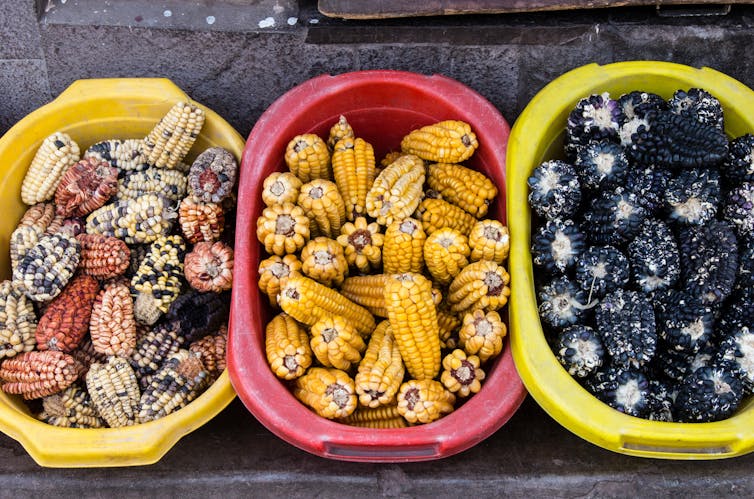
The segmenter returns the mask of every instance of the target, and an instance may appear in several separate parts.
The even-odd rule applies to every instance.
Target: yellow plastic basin
[[[28,115],[11,128],[0,140],[0,279],[9,279],[10,273],[8,239],[27,207],[21,200],[20,187],[26,171],[43,139],[57,131],[67,132],[78,144],[83,151],[97,141],[113,138],[143,138],[177,101],[191,99],[169,79],[150,79],[97,79],[76,81],[53,101]],[[36,420],[20,397],[0,393],[0,431],[20,442],[32,458],[40,465],[51,467],[98,467],[143,465],[156,462],[183,436],[201,426],[217,414],[233,400],[235,394],[226,370],[210,388],[186,407],[156,421],[124,428],[86,429],[59,428]],[[206,148],[220,146],[234,153],[239,162],[246,142],[235,129],[216,113],[194,101],[206,114],[205,124],[186,160],[191,161]]]
[[[512,351],[516,367],[528,391],[550,416],[575,434],[592,443],[615,452],[637,456],[673,459],[718,459],[746,454],[754,448],[754,401],[750,400],[735,416],[723,421],[711,423],[675,423],[650,421],[626,415],[602,403],[577,383],[557,361],[546,341],[538,315],[530,250],[531,215],[527,200],[527,180],[533,169],[546,159],[562,158],[564,132],[568,114],[582,98],[594,93],[608,92],[615,97],[633,90],[652,91],[668,99],[676,89],[703,88],[715,95],[723,105],[726,131],[732,138],[754,130],[754,92],[731,77],[709,68],[699,69],[677,64],[653,61],[634,61],[603,65],[592,64],[575,69],[555,79],[538,93],[526,107],[512,128],[507,156],[508,174],[507,210],[511,238],[510,265],[512,292],[509,307]]]

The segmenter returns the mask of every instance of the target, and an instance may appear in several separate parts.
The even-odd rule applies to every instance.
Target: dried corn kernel
[[[369,275],[348,277],[341,286],[340,293],[345,297],[357,304],[365,308],[374,315],[381,317],[387,317],[387,310],[385,307],[385,295],[384,297],[385,284],[390,274],[373,274]]]
[[[55,191],[55,197],[56,213],[64,217],[83,216],[104,205],[117,190],[118,180],[118,170],[106,162],[91,158],[86,158],[77,162],[65,171]]]
[[[447,297],[451,312],[462,313],[470,310],[481,309],[488,311],[496,310],[502,308],[508,301],[511,291],[509,287],[510,277],[505,268],[493,262],[484,259],[466,266],[456,277],[450,285]]]
[[[297,203],[302,183],[300,179],[290,172],[274,172],[265,178],[263,184],[262,199],[266,206],[271,206],[276,204],[291,203]]]
[[[399,151],[391,151],[386,154],[380,162],[380,168],[384,169],[406,153]]]
[[[179,350],[185,344],[185,338],[179,334],[177,325],[172,323],[161,323],[156,326],[137,339],[136,345],[129,361],[140,387],[146,387],[155,373],[166,359]]]
[[[346,219],[353,221],[357,216],[366,216],[366,201],[367,193],[375,180],[375,160],[373,146],[361,138],[345,138],[335,144],[332,159],[332,166],[334,178],[345,204]]]
[[[312,351],[321,364],[326,367],[334,367],[341,370],[348,371],[352,365],[358,363],[361,359],[361,354],[366,348],[364,341],[352,325],[340,316],[321,317],[310,329]]]
[[[401,148],[403,152],[414,154],[427,161],[450,163],[459,163],[471,157],[479,145],[476,137],[469,124],[458,120],[446,120],[423,127],[412,131],[402,139]]]
[[[313,357],[307,332],[291,317],[284,312],[275,316],[266,326],[265,345],[266,357],[272,371],[277,377],[288,380],[294,379],[303,375],[312,363]]]
[[[114,355],[127,358],[131,355],[136,345],[136,326],[133,309],[133,302],[128,284],[122,281],[115,281],[107,284],[98,294],[93,304],[89,327],[93,347],[96,351],[106,355]]]
[[[219,241],[214,243],[206,242],[200,242],[196,244],[191,252],[187,253],[184,262],[184,271],[187,281],[191,287],[201,292],[219,292],[231,289],[233,280],[233,249],[225,243]]]
[[[71,236],[61,233],[41,236],[35,246],[31,248],[13,271],[13,280],[28,297],[35,301],[49,301],[58,295],[66,285],[78,266],[80,255],[80,246],[77,240]]]
[[[188,187],[190,196],[196,201],[208,203],[220,203],[231,194],[235,184],[238,167],[235,157],[230,151],[220,147],[210,147],[200,154],[192,164],[188,174]]]
[[[38,203],[28,208],[22,217],[18,225],[11,235],[9,242],[10,257],[12,268],[15,268],[25,255],[37,242],[40,236],[45,232],[55,216],[55,205],[51,202],[46,203]]]
[[[336,286],[340,285],[348,274],[348,265],[342,247],[334,240],[324,237],[318,237],[309,241],[304,247],[301,252],[302,270],[304,274],[327,286]]]
[[[386,228],[383,247],[383,273],[421,272],[424,266],[423,247],[427,236],[420,221],[412,218],[407,218],[401,221],[395,221]]]
[[[331,128],[328,135],[327,145],[329,150],[333,150],[337,142],[344,138],[355,138],[354,131],[344,115],[340,115],[339,120]]]
[[[52,199],[59,182],[66,170],[80,160],[80,150],[78,145],[67,133],[57,132],[44,139],[36,153],[23,180],[21,188],[21,197],[23,202],[28,205],[32,205]]]
[[[49,350],[47,351],[28,351],[9,359],[5,359],[0,365],[0,389],[6,393],[21,395],[25,400],[44,397],[61,391],[72,385],[80,376],[82,366],[72,357],[64,352]]]
[[[277,297],[284,282],[289,276],[296,274],[300,274],[302,265],[297,256],[288,254],[283,257],[274,255],[260,262],[258,270],[259,274],[258,287],[268,296],[271,306],[278,306]]]
[[[489,260],[501,265],[507,259],[510,246],[510,241],[508,229],[499,221],[491,219],[476,221],[469,234],[469,245],[471,249],[470,261]]]
[[[182,161],[194,143],[205,121],[205,113],[201,108],[188,102],[177,102],[155,126],[144,139],[144,151],[146,155],[148,164],[160,168],[173,169]]]
[[[183,235],[189,243],[194,244],[201,242],[213,242],[219,239],[224,229],[225,219],[222,206],[215,203],[198,203],[189,197],[185,197],[181,202],[179,208],[179,222]]]
[[[124,199],[106,205],[92,212],[87,218],[86,233],[91,234],[101,234],[118,238],[123,240],[128,244],[139,244],[152,242],[169,233],[172,228],[173,222],[177,215],[167,199],[158,194],[150,193],[135,199]]]
[[[469,355],[477,355],[483,363],[501,353],[503,348],[503,340],[508,332],[506,326],[502,321],[500,316],[496,311],[491,311],[486,313],[482,310],[477,309],[472,312],[465,313],[463,317],[463,324],[459,333],[459,346]]]
[[[264,246],[268,253],[280,256],[297,252],[304,246],[309,239],[309,220],[302,208],[289,203],[267,207],[257,221],[257,238]]]
[[[140,392],[134,371],[129,364],[127,360],[121,357],[111,356],[105,364],[96,363],[91,365],[86,377],[86,385],[93,404],[100,416],[107,422],[108,426],[115,428],[137,424],[137,417]]]
[[[410,216],[417,208],[422,198],[422,191],[425,178],[425,170],[423,161],[417,156],[407,154],[400,157],[384,169],[374,181],[366,196],[366,212],[381,225],[389,225],[395,220],[402,220]]]
[[[394,337],[389,321],[382,321],[375,329],[370,338],[369,343],[362,359],[358,366],[358,370],[354,381],[360,404],[373,408],[390,404],[395,402],[395,396],[404,377],[405,369],[402,358]]]
[[[439,382],[432,379],[416,380],[412,379],[402,384],[397,395],[398,405],[398,411],[409,423],[429,423],[438,419],[454,410],[455,396]]]
[[[106,423],[98,414],[87,391],[76,383],[61,392],[42,398],[43,411],[37,418],[55,426],[74,428],[100,428],[105,427]]]
[[[129,172],[120,179],[117,184],[117,191],[116,196],[118,200],[131,199],[136,199],[146,194],[160,194],[172,203],[178,202],[185,197],[187,190],[187,178],[185,174],[176,170],[167,170],[159,168],[151,167],[143,171],[133,172]]]
[[[343,418],[353,413],[357,406],[357,402],[353,380],[343,371],[332,368],[313,367],[304,375],[296,379],[293,391],[294,396],[321,416],[330,419]]]
[[[341,228],[341,233],[336,240],[344,249],[346,259],[349,265],[357,269],[358,271],[366,273],[380,267],[382,263],[382,247],[384,243],[384,235],[380,233],[380,226],[376,223],[368,223],[365,217],[357,217],[354,221],[345,223]]]
[[[444,357],[442,364],[443,369],[440,380],[445,387],[451,392],[462,398],[478,392],[481,388],[481,382],[485,377],[484,371],[479,367],[481,362],[479,357],[473,355],[467,356],[463,350],[456,349]]]
[[[368,428],[381,428],[385,429],[392,428],[402,428],[408,426],[407,422],[399,413],[396,405],[390,405],[388,406],[380,406],[375,408],[359,406],[350,416],[340,419],[339,422],[353,426]]]
[[[142,171],[148,168],[147,156],[145,149],[144,141],[140,139],[112,139],[98,142],[89,147],[84,153],[83,158],[94,158],[108,163],[112,166],[118,168],[120,174],[135,171]]]
[[[310,220],[310,232],[323,236],[334,238],[338,236],[345,219],[345,205],[336,184],[328,180],[320,179],[316,179],[302,185],[296,201]]]
[[[150,251],[141,263],[137,272],[130,281],[132,294],[135,298],[134,307],[134,314],[137,322],[149,325],[154,324],[163,313],[167,312],[170,305],[179,295],[181,288],[183,273],[183,259],[185,251],[185,244],[182,238],[177,235],[160,237],[150,245]]]
[[[89,324],[93,303],[99,291],[99,284],[93,277],[79,273],[74,276],[63,290],[49,305],[40,319],[35,334],[38,350],[57,350],[69,353],[76,349],[89,329]]]
[[[452,228],[467,236],[477,221],[478,220],[461,208],[441,199],[426,198],[420,203],[417,213],[420,217],[424,229],[428,235],[435,231],[445,227]]]
[[[36,345],[35,335],[37,326],[37,320],[32,302],[9,280],[0,282],[0,360],[13,357],[21,353],[33,350]]]
[[[437,163],[429,165],[428,170],[427,182],[430,188],[440,193],[443,199],[463,209],[475,217],[480,218],[487,214],[489,206],[499,192],[493,182],[482,173],[458,164]]]
[[[443,285],[450,283],[453,279],[468,263],[468,258],[470,251],[467,238],[455,229],[446,227],[435,231],[427,237],[423,247],[425,265],[435,281]]]
[[[208,374],[208,378],[210,382],[214,382],[226,368],[227,326],[222,326],[217,332],[194,341],[190,343],[188,350],[198,355]]]
[[[284,158],[289,170],[304,183],[318,178],[330,180],[333,178],[331,164],[330,153],[325,142],[318,136],[314,134],[302,134],[294,137],[287,145]]]
[[[99,279],[108,279],[122,275],[130,265],[130,251],[127,245],[121,240],[114,237],[98,234],[79,234],[76,238],[80,245],[80,256],[79,267],[83,273]]]
[[[458,344],[458,329],[461,324],[461,320],[456,315],[449,312],[445,306],[437,306],[437,316],[441,348],[446,349],[454,349]]]

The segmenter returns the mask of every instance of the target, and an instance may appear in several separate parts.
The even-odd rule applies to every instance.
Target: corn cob
[[[401,221],[395,221],[386,228],[383,247],[383,273],[421,272],[424,266],[423,251],[426,235],[421,222],[412,218],[407,218]]]
[[[321,416],[330,419],[344,418],[353,413],[357,406],[357,402],[353,380],[343,371],[332,368],[313,367],[304,375],[296,379],[293,391],[294,396]]]
[[[314,325],[320,318],[332,315],[341,315],[352,324],[363,337],[367,337],[373,330],[375,326],[374,317],[364,308],[349,300],[336,291],[325,286],[303,275],[292,275],[282,287],[278,297],[278,302],[282,309],[298,321],[310,326]]]
[[[361,405],[373,408],[395,403],[395,396],[405,374],[405,369],[401,355],[396,343],[389,321],[382,321],[375,329],[371,336],[365,353],[360,363],[354,380],[357,394]]]
[[[92,277],[78,272],[63,290],[49,305],[40,319],[37,327],[35,336],[38,350],[57,350],[69,353],[76,349],[89,329],[89,324],[93,303],[99,291],[99,283]]]
[[[490,205],[498,193],[498,189],[491,180],[482,173],[458,164],[443,163],[429,164],[427,182],[430,188],[440,193],[443,199],[460,207],[476,218],[483,218],[487,213]]]
[[[0,282],[0,360],[13,357],[21,353],[33,350],[36,344],[35,334],[37,326],[37,320],[32,302],[9,280]]]
[[[361,138],[344,138],[335,145],[332,157],[332,166],[334,178],[345,204],[346,219],[352,221],[357,217],[366,215],[366,201],[367,193],[375,178],[375,160],[373,146]]]
[[[202,109],[188,102],[177,102],[155,126],[144,139],[144,151],[149,165],[160,168],[173,169],[182,161],[191,148],[199,134],[205,120],[205,114]]]
[[[437,306],[437,316],[441,348],[446,349],[454,349],[458,344],[458,331],[461,321],[456,315],[449,312],[445,306]]]
[[[64,232],[74,237],[86,232],[85,231],[86,223],[83,217],[64,218],[61,226],[59,230],[60,232]]]
[[[185,244],[182,238],[176,234],[172,236],[162,236],[151,244],[149,253],[140,265],[138,270],[131,280],[131,291],[134,298],[134,314],[137,322],[148,325],[154,324],[163,313],[167,312],[170,305],[178,296],[181,290],[183,271],[183,258],[185,250]]]
[[[93,405],[88,392],[76,383],[59,393],[47,396],[42,399],[43,412],[37,418],[55,426],[74,428],[100,428],[105,427],[105,421],[100,418]]]
[[[339,140],[346,138],[355,138],[354,131],[343,115],[340,115],[339,120],[330,129],[327,142],[328,149],[332,151]]]
[[[294,379],[303,375],[312,363],[313,359],[313,354],[311,350],[309,337],[306,331],[291,317],[284,312],[275,316],[266,326],[265,345],[266,357],[272,371],[277,377],[288,380]]]
[[[133,310],[133,302],[128,284],[123,281],[115,281],[107,284],[99,293],[94,302],[90,319],[89,330],[93,347],[96,351],[106,355],[114,355],[126,358],[130,357],[136,345],[136,325]]]
[[[127,360],[121,357],[110,356],[105,364],[96,363],[91,365],[86,377],[86,385],[93,404],[99,414],[107,423],[109,427],[114,428],[134,425],[138,423],[137,418],[140,392],[134,371]]]
[[[481,382],[485,377],[485,373],[480,367],[481,362],[479,357],[472,355],[467,356],[463,350],[455,349],[443,358],[442,364],[443,370],[442,369],[440,380],[447,390],[459,397],[464,398],[476,393],[481,389]]]
[[[258,268],[259,276],[258,287],[268,296],[271,306],[278,307],[277,297],[284,282],[289,276],[296,274],[300,274],[302,265],[296,255],[286,255],[282,257],[275,255],[261,261]]]
[[[114,237],[97,234],[79,234],[76,238],[80,245],[81,253],[79,267],[84,274],[100,279],[108,279],[123,275],[130,263],[130,251],[127,245],[121,240]]]
[[[398,402],[397,410],[409,423],[430,423],[454,411],[455,396],[450,392],[439,382],[432,379],[417,380],[413,379],[401,384],[397,397]]]
[[[314,179],[324,179],[329,180],[333,179],[330,153],[325,142],[318,136],[314,134],[302,134],[294,137],[287,145],[284,157],[286,163],[290,171],[303,183],[307,183]]]
[[[299,251],[310,238],[309,220],[301,207],[288,203],[267,207],[257,221],[257,238],[264,246],[268,253],[281,256]]]
[[[468,264],[468,258],[470,251],[467,238],[455,229],[446,227],[435,231],[427,237],[423,248],[425,265],[435,281],[443,285],[450,283],[455,276]]]
[[[182,232],[187,241],[192,244],[204,241],[207,242],[213,242],[219,239],[224,228],[225,218],[221,204],[211,203],[198,203],[194,201],[188,196],[180,202],[178,216],[179,223]]]
[[[222,326],[217,332],[194,341],[190,343],[188,350],[198,355],[207,372],[210,382],[214,382],[226,368],[227,326]]]
[[[43,140],[33,159],[23,180],[21,188],[21,197],[23,202],[28,205],[32,205],[52,199],[56,189],[64,173],[80,159],[80,150],[78,145],[67,133],[56,132]]]
[[[428,235],[435,231],[445,227],[452,228],[467,236],[477,221],[477,219],[460,208],[441,199],[426,198],[420,203],[417,213],[420,217],[424,229]]]
[[[63,352],[49,350],[51,351],[27,351],[9,359],[5,359],[0,366],[0,389],[6,393],[21,395],[25,400],[44,397],[62,391],[74,383],[80,376],[82,366],[71,356]]]
[[[265,178],[263,184],[262,199],[266,206],[271,206],[276,204],[291,203],[297,203],[302,183],[300,179],[290,172],[274,172]]]
[[[208,381],[208,373],[205,369],[198,355],[187,350],[182,349],[168,358],[155,374],[150,382],[141,395],[139,402],[138,422],[144,423],[161,418],[185,406],[192,401],[206,388]]]
[[[310,332],[311,338],[310,345],[315,356],[324,367],[334,367],[347,372],[353,364],[357,364],[362,358],[361,354],[366,348],[365,342],[352,325],[340,316],[321,317],[311,328]]]
[[[118,170],[106,162],[93,158],[86,158],[77,162],[65,171],[58,184],[54,196],[57,214],[64,217],[77,216],[83,216],[104,205],[117,190],[118,182]]]
[[[381,406],[373,408],[359,406],[350,416],[340,419],[339,422],[353,426],[369,428],[402,428],[408,426],[407,422],[398,412],[397,405],[391,405],[387,406]]]
[[[401,220],[411,216],[418,206],[422,198],[422,192],[425,179],[425,169],[423,161],[419,157],[409,154],[401,156],[383,170],[374,181],[366,196],[366,212],[381,225],[389,225],[395,220]]]
[[[391,151],[384,156],[380,162],[380,169],[384,169],[406,153],[399,151]]]
[[[434,378],[440,371],[440,340],[435,305],[433,301],[431,282],[420,274],[412,273],[392,274],[385,283],[385,302],[391,327],[406,368],[410,375],[417,380]]]
[[[340,193],[336,184],[328,180],[320,179],[315,179],[301,186],[299,195],[296,201],[310,220],[310,231],[319,235],[334,238],[340,234],[341,227],[345,221],[345,205]]]
[[[167,199],[160,195],[151,192],[135,199],[124,199],[106,205],[88,214],[86,232],[90,234],[101,234],[118,238],[123,240],[128,244],[139,244],[152,242],[169,233],[172,228],[173,222],[177,215]]]
[[[466,266],[455,278],[450,285],[447,297],[451,312],[460,314],[470,310],[481,309],[488,311],[496,310],[502,308],[507,302],[511,292],[509,287],[510,277],[505,268],[491,261],[481,260]]]
[[[103,363],[107,361],[107,355],[97,352],[94,348],[90,335],[85,335],[78,348],[69,354],[81,365],[81,372],[80,379],[83,379],[88,371],[91,365],[95,363]]]
[[[52,235],[61,232],[63,228],[65,222],[65,218],[61,215],[56,215],[52,220],[50,224],[45,231],[44,235]],[[67,234],[73,236],[72,232]]]
[[[78,266],[80,255],[80,247],[78,241],[70,235],[58,233],[53,235],[43,235],[34,246],[27,253],[18,265],[13,271],[13,280],[28,297],[35,301],[49,301],[58,295],[66,285]]]
[[[421,158],[428,161],[446,163],[459,163],[471,157],[479,145],[476,137],[469,124],[458,120],[446,120],[414,130],[404,137],[401,142],[401,148],[403,152],[417,155]]]
[[[55,210],[54,203],[38,203],[28,208],[18,225],[11,235],[9,241],[9,247],[11,266],[11,270],[15,268],[31,248],[35,246],[40,236],[45,233],[47,228],[53,219]]]
[[[230,305],[230,293],[202,293],[192,289],[180,295],[171,305],[165,318],[165,322],[170,322],[177,326],[179,334],[188,342],[192,342],[215,332],[228,321]]]
[[[491,311],[486,313],[482,310],[477,309],[472,312],[465,313],[463,317],[463,324],[459,332],[459,346],[469,355],[477,355],[483,363],[501,353],[503,348],[503,340],[507,333],[506,325],[502,321],[500,315],[495,311]]]
[[[173,204],[179,202],[186,196],[187,188],[187,178],[185,174],[176,170],[168,170],[151,167],[143,171],[134,172],[130,172],[125,175],[118,181],[117,186],[116,199],[120,200],[129,199],[136,199],[146,194],[159,194],[167,199]]]
[[[349,265],[361,272],[366,273],[379,268],[382,262],[382,247],[384,243],[384,235],[380,233],[380,226],[376,223],[368,223],[365,217],[357,217],[354,221],[345,223],[341,228],[341,233],[336,240],[344,249],[346,259]]]
[[[343,283],[340,289],[340,293],[345,297],[357,304],[365,308],[371,313],[376,316],[383,317],[387,317],[387,311],[385,305],[385,298],[384,294],[385,284],[390,274],[371,274],[373,275],[355,276],[346,278]]]
[[[187,281],[191,287],[201,292],[219,292],[231,289],[233,278],[233,249],[225,243],[219,241],[214,243],[206,242],[197,243],[191,252],[187,253],[184,262],[184,273]]]
[[[201,153],[191,165],[188,175],[188,187],[189,193],[195,201],[204,202],[220,203],[231,195],[235,184],[238,167],[235,157],[230,151],[220,147],[210,147]]]
[[[177,324],[161,323],[138,338],[133,352],[129,359],[130,365],[141,388],[148,386],[152,377],[166,359],[177,352],[185,344],[185,338],[179,334]]]
[[[26,226],[34,228],[38,235],[43,234],[55,216],[55,206],[53,202],[43,202],[30,206],[25,212],[18,224],[18,227],[22,227]]]
[[[348,265],[342,247],[334,240],[324,237],[318,237],[309,241],[304,247],[301,252],[302,270],[305,275],[329,287],[340,285],[348,274]]]
[[[137,245],[130,245],[130,259],[129,266],[125,274],[126,277],[132,278],[137,272],[141,264],[149,253],[151,244],[139,244]]]
[[[117,168],[119,172],[119,176],[129,172],[138,171],[142,171],[148,168],[147,156],[144,141],[140,139],[127,139],[123,140],[115,139],[111,139],[95,143],[84,152],[83,158],[92,158],[104,161]]]
[[[476,221],[469,234],[469,245],[471,249],[470,257],[472,261],[487,260],[492,261],[498,264],[502,264],[508,256],[510,245],[509,233],[507,227],[497,220],[491,219]]]

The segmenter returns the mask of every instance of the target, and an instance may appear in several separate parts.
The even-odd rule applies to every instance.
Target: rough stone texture
[[[35,12],[35,2],[28,0],[2,0],[0,6],[0,59],[37,59],[42,57],[39,34]]]
[[[0,135],[4,134],[7,130],[26,115],[48,102],[51,98],[45,65],[43,60],[35,59],[20,59],[16,60],[0,60],[0,114]]]

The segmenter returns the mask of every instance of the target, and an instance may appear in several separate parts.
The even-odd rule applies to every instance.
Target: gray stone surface
[[[41,48],[35,12],[35,2],[27,0],[3,0],[0,4],[0,59],[37,59],[42,57]]]
[[[51,96],[44,61],[35,59],[7,60],[0,60],[0,94],[2,102],[0,106],[0,135],[25,116],[50,100]]]

